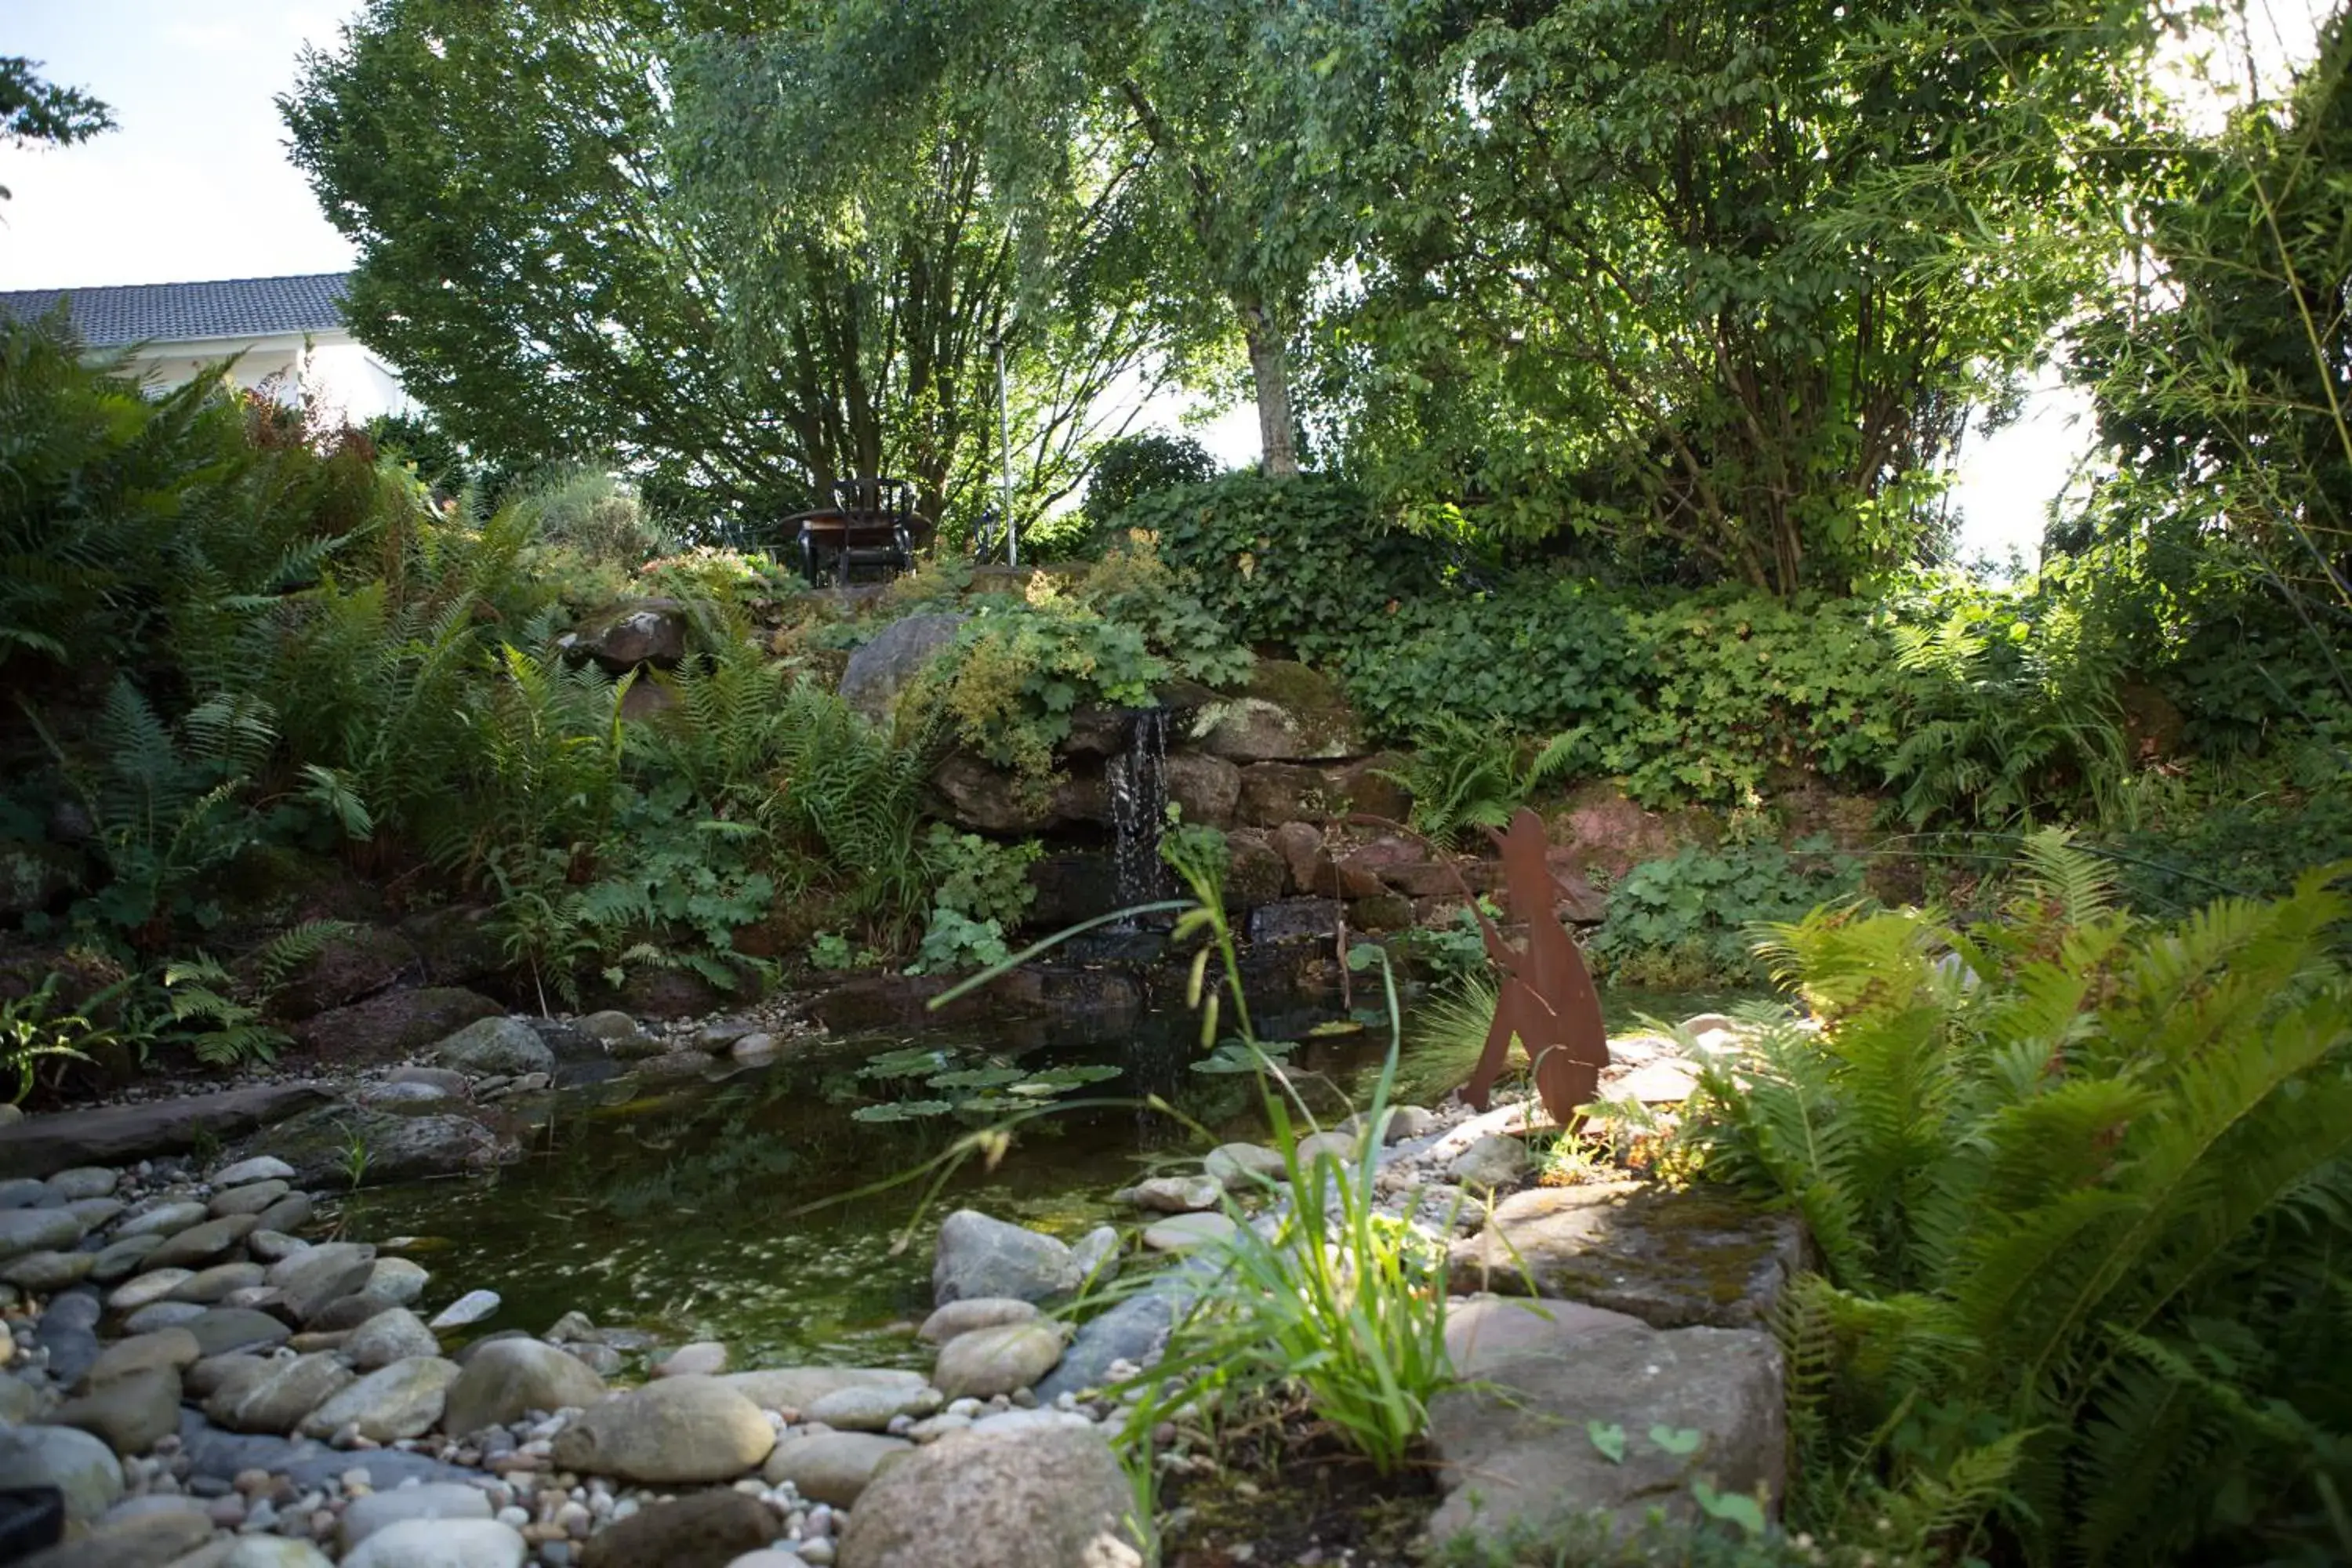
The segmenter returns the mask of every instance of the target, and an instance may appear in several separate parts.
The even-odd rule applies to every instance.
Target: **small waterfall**
[[[1109,762],[1106,771],[1114,835],[1114,865],[1118,902],[1121,908],[1151,901],[1165,896],[1167,869],[1158,855],[1168,801],[1166,762],[1168,717],[1166,709],[1156,707],[1137,712],[1128,751]]]

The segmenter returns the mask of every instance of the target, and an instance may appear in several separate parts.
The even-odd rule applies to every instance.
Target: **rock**
[[[557,647],[574,661],[591,658],[616,676],[647,664],[674,668],[685,657],[688,638],[687,613],[681,602],[666,596],[624,599],[586,617],[558,640]]]
[[[0,1376],[0,1426],[33,1424],[50,1403],[47,1392],[25,1378],[14,1376]]]
[[[1120,1235],[1114,1226],[1102,1226],[1089,1232],[1072,1247],[1072,1266],[1081,1289],[1106,1282],[1116,1276],[1121,1246]]]
[[[447,1388],[461,1373],[456,1363],[427,1355],[402,1359],[372,1372],[327,1398],[300,1421],[297,1428],[302,1435],[324,1439],[347,1426],[355,1427],[360,1436],[380,1444],[422,1436],[441,1420]]]
[[[478,1019],[444,1038],[432,1048],[436,1058],[451,1068],[475,1075],[515,1075],[553,1071],[556,1062],[554,1053],[529,1025],[511,1016]]]
[[[309,1542],[267,1533],[240,1536],[216,1568],[333,1568],[329,1560]],[[188,1563],[174,1568],[197,1568],[197,1564]]]
[[[1279,1182],[1286,1180],[1287,1165],[1279,1151],[1249,1142],[1230,1142],[1217,1146],[1202,1161],[1206,1173],[1228,1187],[1245,1187],[1255,1182]]]
[[[1150,1178],[1114,1195],[1139,1208],[1159,1213],[1180,1214],[1217,1208],[1223,1193],[1223,1184],[1217,1178],[1204,1174],[1188,1177],[1168,1176]]]
[[[69,1168],[48,1175],[45,1184],[51,1193],[68,1203],[87,1199],[106,1197],[114,1193],[120,1182],[119,1173],[112,1168],[94,1165]]]
[[[115,1237],[118,1242],[154,1235],[159,1246],[172,1235],[203,1223],[211,1216],[205,1204],[184,1200],[165,1200],[150,1206],[143,1205],[131,1210],[116,1228]]]
[[[414,1520],[392,1523],[378,1531],[341,1560],[341,1568],[521,1568],[529,1550],[523,1537],[510,1527],[495,1520]]]
[[[1173,1215],[1145,1228],[1141,1236],[1144,1246],[1154,1250],[1170,1253],[1183,1253],[1227,1239],[1238,1230],[1234,1221],[1221,1213]]]
[[[120,1521],[104,1522],[89,1534],[16,1561],[20,1568],[173,1568],[214,1541],[214,1525],[201,1510],[173,1509],[143,1512]]]
[[[179,1371],[161,1365],[121,1372],[93,1386],[92,1391],[58,1406],[48,1418],[53,1425],[79,1428],[103,1439],[118,1455],[142,1455],[177,1428],[182,1389]]]
[[[1778,1498],[1786,1468],[1781,1360],[1771,1336],[1758,1331],[1697,1327],[1661,1331],[1618,1313],[1550,1302],[1540,1316],[1523,1303],[1488,1298],[1456,1303],[1449,1314],[1447,1342],[1465,1386],[1438,1394],[1430,1405],[1429,1441],[1449,1494],[1431,1523],[1431,1537],[1442,1543],[1465,1532],[1497,1545],[1517,1529],[1541,1535],[1575,1516],[1599,1510],[1627,1530],[1656,1508],[1679,1520],[1696,1517],[1690,1483],[1703,1476],[1726,1493],[1766,1487]],[[1622,1458],[1613,1462],[1577,1435],[1590,1423],[1618,1426],[1626,1436]],[[1648,1436],[1654,1427],[1699,1435],[1696,1453],[1676,1455]]]
[[[980,1298],[960,1300],[937,1308],[925,1321],[919,1331],[919,1338],[929,1343],[943,1343],[961,1334],[985,1328],[1032,1321],[1040,1316],[1039,1309],[1031,1302],[1014,1298]]]
[[[250,1257],[265,1265],[274,1264],[310,1247],[310,1242],[268,1228],[256,1231],[247,1238],[246,1248]]]
[[[770,1060],[782,1050],[782,1042],[773,1035],[764,1032],[757,1032],[740,1037],[729,1047],[728,1054],[734,1061],[757,1063]]]
[[[384,1081],[387,1088],[426,1090],[430,1097],[461,1100],[470,1098],[470,1083],[465,1075],[452,1068],[412,1064],[396,1068],[387,1076]]]
[[[344,1354],[361,1372],[371,1372],[408,1358],[437,1356],[439,1350],[437,1337],[414,1313],[403,1308],[394,1308],[371,1317],[352,1331],[341,1349]]]
[[[1802,1232],[1793,1215],[1760,1213],[1722,1194],[1704,1189],[1678,1192],[1631,1182],[1519,1191],[1496,1204],[1486,1230],[1452,1247],[1450,1268],[1453,1289],[1563,1298],[1628,1313],[1662,1329],[1699,1323],[1744,1329],[1767,1323],[1783,1289],[1803,1265]]]
[[[558,1467],[651,1485],[730,1481],[766,1459],[776,1436],[755,1405],[734,1388],[710,1377],[682,1377],[663,1381],[598,1402],[556,1436],[553,1458]]]
[[[1448,1165],[1449,1178],[1455,1184],[1471,1192],[1488,1192],[1517,1186],[1530,1170],[1533,1163],[1520,1140],[1499,1134],[1484,1135]]]
[[[1104,1438],[1091,1432],[1048,1426],[985,1436],[973,1432],[955,1434],[906,1454],[872,1480],[852,1511],[839,1547],[838,1568],[932,1568],[950,1563],[961,1568],[1137,1568],[1142,1562],[1131,1520],[1136,1503],[1125,1474]]]
[[[452,986],[436,986],[387,992],[352,1005],[323,1012],[302,1022],[293,1032],[303,1047],[348,1068],[391,1063],[428,1047],[476,1020],[505,1015],[505,1008],[493,999],[473,991]]]
[[[954,643],[966,616],[952,614],[927,613],[903,616],[883,626],[849,656],[838,690],[842,700],[876,724],[888,721],[899,692],[938,656]]]
[[[315,1205],[308,1194],[294,1192],[280,1199],[258,1215],[259,1226],[255,1236],[266,1231],[289,1236],[309,1223]],[[254,1237],[247,1237],[247,1250],[252,1252]],[[266,1262],[275,1259],[260,1258]]]
[[[397,1258],[378,1258],[363,1289],[366,1293],[385,1299],[397,1306],[409,1306],[420,1299],[431,1279],[430,1272],[410,1259]]]
[[[593,1407],[607,1396],[604,1379],[564,1351],[534,1340],[513,1339],[484,1344],[464,1363],[463,1372],[446,1391],[444,1426],[452,1436],[462,1436],[517,1419],[529,1410],[551,1412],[563,1407]]]
[[[485,1321],[496,1313],[502,1306],[502,1300],[497,1292],[487,1289],[475,1289],[466,1293],[430,1320],[429,1326],[437,1331],[467,1326]]]
[[[348,1333],[394,1308],[395,1304],[389,1299],[362,1290],[334,1299],[310,1315],[305,1323],[306,1330],[317,1333]]]
[[[304,1249],[268,1267],[266,1282],[282,1293],[287,1307],[298,1321],[308,1323],[327,1303],[362,1289],[373,1272],[377,1251],[373,1245],[362,1243],[329,1243]]]
[[[137,1310],[124,1319],[122,1326],[127,1333],[142,1334],[167,1327],[189,1324],[205,1316],[209,1310],[201,1304],[166,1300],[152,1303]]]
[[[82,1252],[40,1251],[23,1255],[0,1267],[0,1281],[35,1294],[47,1294],[81,1281],[92,1273],[98,1261],[98,1254]]]
[[[764,1410],[800,1411],[838,1389],[857,1386],[873,1386],[919,1390],[927,1384],[920,1373],[897,1369],[800,1367],[728,1373],[718,1379]]]
[[[332,936],[311,956],[269,992],[272,1016],[284,1020],[299,1020],[361,1000],[383,990],[416,970],[420,957],[415,944],[397,931],[369,926],[356,926]]]
[[[1251,911],[1247,922],[1247,935],[1253,943],[1274,944],[1310,941],[1328,944],[1332,941],[1342,910],[1337,900],[1320,897],[1284,899]]]
[[[12,1259],[33,1252],[72,1247],[81,1238],[82,1227],[76,1216],[59,1208],[0,1210],[0,1259]],[[12,1129],[0,1129],[0,1137]]]
[[[168,1300],[210,1305],[220,1301],[234,1292],[262,1285],[266,1275],[265,1268],[258,1263],[235,1262],[214,1265],[192,1274],[170,1293]]]
[[[1081,1325],[1058,1365],[1034,1387],[1040,1402],[1049,1403],[1064,1393],[1076,1394],[1102,1385],[1111,1380],[1111,1368],[1121,1361],[1139,1367],[1156,1359],[1165,1345],[1180,1305],[1190,1300],[1191,1287],[1174,1270],[1162,1274],[1150,1287],[1126,1299]]]
[[[1357,1163],[1364,1155],[1364,1142],[1357,1133],[1344,1131],[1322,1131],[1299,1139],[1295,1145],[1295,1160],[1303,1170],[1319,1160],[1331,1162],[1344,1167]]]
[[[580,1558],[581,1568],[727,1568],[740,1554],[765,1547],[778,1533],[778,1518],[756,1498],[730,1490],[706,1493],[652,1504],[607,1526],[591,1538]]]
[[[968,1209],[956,1211],[942,1223],[938,1238],[932,1280],[936,1305],[977,1297],[1011,1298],[1040,1302],[1070,1292],[1081,1282],[1069,1247],[1056,1239]]]
[[[1210,753],[1236,762],[1316,761],[1360,756],[1367,750],[1360,722],[1350,706],[1328,679],[1293,660],[1259,658],[1242,695],[1219,705],[1217,722],[1199,742]]]
[[[293,1167],[272,1156],[264,1155],[243,1160],[216,1171],[210,1179],[216,1189],[233,1189],[267,1181],[290,1181],[296,1173]]]
[[[729,1563],[725,1568],[812,1568],[806,1560],[796,1553],[779,1548],[770,1548],[740,1555]]]
[[[1697,1069],[1689,1064],[1663,1058],[1640,1065],[1603,1084],[1603,1095],[1610,1100],[1635,1101],[1644,1105],[1679,1105],[1697,1089]]]
[[[0,1430],[0,1489],[53,1487],[63,1492],[68,1519],[86,1524],[99,1519],[123,1493],[123,1477],[116,1456],[102,1440],[73,1426],[27,1426]]]
[[[107,1347],[89,1371],[85,1382],[93,1388],[115,1378],[158,1368],[171,1371],[176,1376],[201,1358],[203,1352],[194,1336],[183,1328],[170,1328],[115,1342]]]
[[[283,1434],[293,1432],[306,1416],[354,1382],[353,1373],[331,1352],[319,1352],[281,1363],[233,1400],[224,1400],[218,1392],[206,1405],[206,1413],[222,1425],[236,1431]]]
[[[802,1419],[847,1432],[882,1432],[899,1417],[919,1418],[934,1413],[940,1405],[939,1391],[930,1387],[914,1388],[883,1385],[854,1385],[829,1392],[801,1409]]]
[[[1175,752],[1167,756],[1165,766],[1166,785],[1171,802],[1181,808],[1185,821],[1220,827],[1232,826],[1240,788],[1240,773],[1233,763],[1216,756],[1189,752]]]
[[[188,1332],[196,1340],[202,1355],[207,1357],[242,1351],[268,1348],[284,1342],[290,1331],[286,1324],[275,1317],[251,1309],[214,1307],[184,1322]]]
[[[304,1184],[343,1190],[353,1185],[353,1148],[365,1152],[365,1160],[357,1172],[360,1184],[373,1185],[452,1174],[482,1173],[521,1156],[521,1146],[516,1135],[451,1110],[443,1100],[419,1107],[348,1104],[296,1118],[277,1129],[272,1139],[299,1167]],[[290,1224],[273,1208],[263,1215],[264,1228],[287,1230]],[[280,1202],[295,1203],[296,1194]]]
[[[146,1258],[167,1239],[163,1235],[150,1234],[114,1241],[96,1255],[88,1277],[95,1283],[109,1284],[120,1282],[142,1268]]]
[[[1034,1321],[1002,1324],[958,1335],[943,1345],[932,1377],[938,1388],[950,1398],[971,1397],[984,1399],[1034,1386],[1060,1361],[1065,1342],[1056,1325]]]
[[[862,1433],[836,1432],[788,1437],[779,1442],[763,1468],[763,1479],[771,1486],[793,1485],[803,1499],[841,1508],[854,1507],[884,1458],[910,1450],[915,1446],[905,1438]]]
[[[278,1083],[206,1094],[37,1116],[0,1128],[0,1176],[34,1176],[95,1163],[121,1167],[150,1157],[185,1152],[204,1141],[236,1137],[327,1099],[327,1090],[312,1083]]]
[[[121,1199],[111,1197],[94,1197],[69,1201],[63,1205],[66,1212],[72,1214],[81,1224],[86,1236],[100,1231],[109,1226],[126,1210],[127,1205]]]
[[[343,1513],[340,1528],[341,1548],[348,1552],[370,1536],[395,1523],[407,1521],[487,1520],[495,1512],[488,1494],[477,1486],[441,1482],[376,1491],[353,1500]]]
[[[1006,837],[1034,835],[1069,817],[1075,810],[1066,790],[1045,794],[1025,789],[1018,776],[961,750],[949,752],[934,770],[929,782],[938,796],[939,816],[959,828]]]
[[[215,1217],[250,1214],[258,1215],[292,1190],[284,1179],[271,1179],[217,1193],[208,1205],[208,1212]]]
[[[654,1368],[656,1376],[667,1377],[689,1375],[714,1376],[727,1370],[729,1357],[727,1345],[715,1342],[698,1342],[680,1347]]]
[[[209,1220],[174,1234],[147,1259],[150,1268],[200,1268],[221,1258],[259,1226],[257,1215],[241,1215]]]

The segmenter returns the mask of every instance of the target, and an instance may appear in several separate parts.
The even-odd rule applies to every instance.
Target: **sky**
[[[287,160],[273,97],[291,87],[303,44],[331,45],[350,6],[322,0],[0,0],[0,53],[44,60],[47,79],[86,89],[112,106],[121,129],[69,150],[0,150],[0,181],[15,196],[0,205],[0,289],[193,280],[343,270],[353,264],[352,249],[321,216],[304,180]],[[2087,400],[2043,374],[2016,423],[1965,446],[1952,500],[1961,518],[1961,556],[2034,557],[2050,503],[2066,485],[2088,443]],[[2307,50],[2314,23],[2333,0],[2255,0],[2258,52],[2267,67]],[[1255,415],[1246,406],[1223,412],[1195,432],[1222,462],[1239,465],[1257,457]],[[1184,409],[1173,406],[1154,422],[1172,428]]]

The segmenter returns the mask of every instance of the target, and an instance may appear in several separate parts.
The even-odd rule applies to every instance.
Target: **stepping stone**
[[[1223,1242],[1234,1235],[1238,1228],[1233,1220],[1219,1212],[1172,1215],[1144,1228],[1141,1240],[1148,1248],[1167,1253],[1184,1253],[1213,1243]]]

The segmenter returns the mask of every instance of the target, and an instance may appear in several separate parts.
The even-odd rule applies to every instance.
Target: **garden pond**
[[[1263,1138],[1264,1114],[1248,1075],[1204,1072],[1194,1018],[1157,1014],[1117,1036],[976,1028],[797,1040],[774,1062],[648,1093],[621,1081],[565,1092],[528,1159],[488,1180],[451,1180],[362,1190],[343,1203],[344,1228],[426,1262],[450,1295],[487,1287],[503,1298],[499,1314],[480,1326],[542,1331],[567,1310],[582,1310],[601,1326],[647,1330],[666,1342],[723,1340],[739,1364],[925,1365],[929,1357],[908,1330],[929,1310],[932,1237],[945,1214],[968,1206],[1072,1240],[1102,1223],[1137,1217],[1113,1194],[1223,1141]],[[1389,1026],[1322,1010],[1260,1018],[1265,1036],[1301,1041],[1287,1058],[1320,1118],[1336,1118],[1370,1093],[1389,1046]],[[942,1175],[936,1162],[988,1118],[950,1109],[975,1095],[998,1105],[1050,1104],[1051,1113],[1027,1116],[998,1161],[966,1158]],[[1623,990],[1602,994],[1612,1034],[1721,1005],[1723,997]],[[1405,1027],[1407,1072],[1417,1065],[1410,1015]]]

